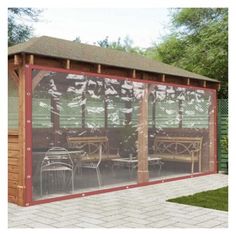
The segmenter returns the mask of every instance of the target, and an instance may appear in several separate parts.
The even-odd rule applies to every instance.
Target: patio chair
[[[59,173],[61,174],[66,185],[66,173],[69,172],[71,173],[71,179],[72,193],[74,190],[74,182],[73,163],[69,153],[67,149],[60,147],[53,147],[47,151],[43,160],[41,164],[40,173],[40,193],[42,198],[43,192],[43,173],[52,173],[52,176],[54,176]],[[56,176],[57,179],[57,175]]]
[[[69,137],[68,135],[67,140],[69,149],[70,148],[74,148],[81,151],[80,155],[80,159],[76,165],[76,169],[80,169],[80,173],[82,176],[82,169],[93,169],[96,171],[97,179],[99,187],[102,185],[101,180],[100,165],[103,157],[102,152],[103,154],[103,150],[107,158],[109,158],[109,147],[108,138],[105,136],[98,136],[84,137],[86,136],[80,137]]]
[[[84,158],[81,162],[79,167],[81,170],[81,174],[83,168],[88,169],[93,169],[96,171],[97,179],[99,187],[101,186],[101,176],[100,169],[99,167],[102,160],[102,144],[91,144],[90,142],[89,147],[89,153],[86,153]]]

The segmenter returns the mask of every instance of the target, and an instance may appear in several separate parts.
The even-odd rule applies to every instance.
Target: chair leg
[[[199,157],[199,172],[201,172],[201,159]]]
[[[98,182],[98,185],[101,186],[101,178],[99,166],[98,168],[97,166],[96,170]]]
[[[194,161],[192,161],[191,168],[191,174],[193,174],[194,170]]]

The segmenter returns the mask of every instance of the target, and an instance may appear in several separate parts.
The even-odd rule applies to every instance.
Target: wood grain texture
[[[8,201],[13,203],[17,203],[17,185],[19,181],[19,158],[20,154],[19,149],[19,144],[18,131],[16,130],[9,130],[8,133]]]

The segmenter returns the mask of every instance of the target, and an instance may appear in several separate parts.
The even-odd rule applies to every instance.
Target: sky
[[[170,20],[169,13],[169,9],[165,8],[139,8],[135,9],[129,8],[79,8],[48,8],[43,11],[40,18],[41,20],[33,25],[35,30],[34,32],[35,36],[40,36],[45,35],[64,39],[73,40],[77,37],[79,37],[83,43],[93,44],[99,40],[105,39],[108,35],[110,41],[116,41],[119,37],[123,38],[128,35],[133,41],[133,46],[144,48],[152,46],[153,42],[160,42],[161,38],[169,32],[168,28],[168,24]]]

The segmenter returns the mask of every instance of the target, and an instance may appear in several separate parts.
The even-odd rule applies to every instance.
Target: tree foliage
[[[179,9],[173,12],[172,13],[172,21],[173,33],[164,38],[162,43],[153,47],[151,51],[156,53],[149,54],[155,59],[161,59],[163,62],[177,66],[187,70],[207,76],[211,78],[217,79],[222,82],[222,87],[218,97],[224,98],[228,98],[228,10],[223,8],[220,9],[216,8],[212,9],[206,8],[193,8],[189,9],[185,8],[186,9]]]
[[[109,41],[109,37],[107,36],[105,39],[97,41],[97,44],[101,47],[106,48],[110,48],[131,53],[135,53],[137,54],[144,55],[145,54],[145,50],[139,47],[134,47],[133,44],[133,40],[128,36],[124,37],[124,39],[123,40],[120,36],[117,40],[118,41]]]
[[[33,31],[33,27],[29,24],[33,22],[37,22],[39,16],[42,11],[43,10],[31,8],[9,8],[8,11],[8,45],[11,46],[25,41],[32,37]]]

